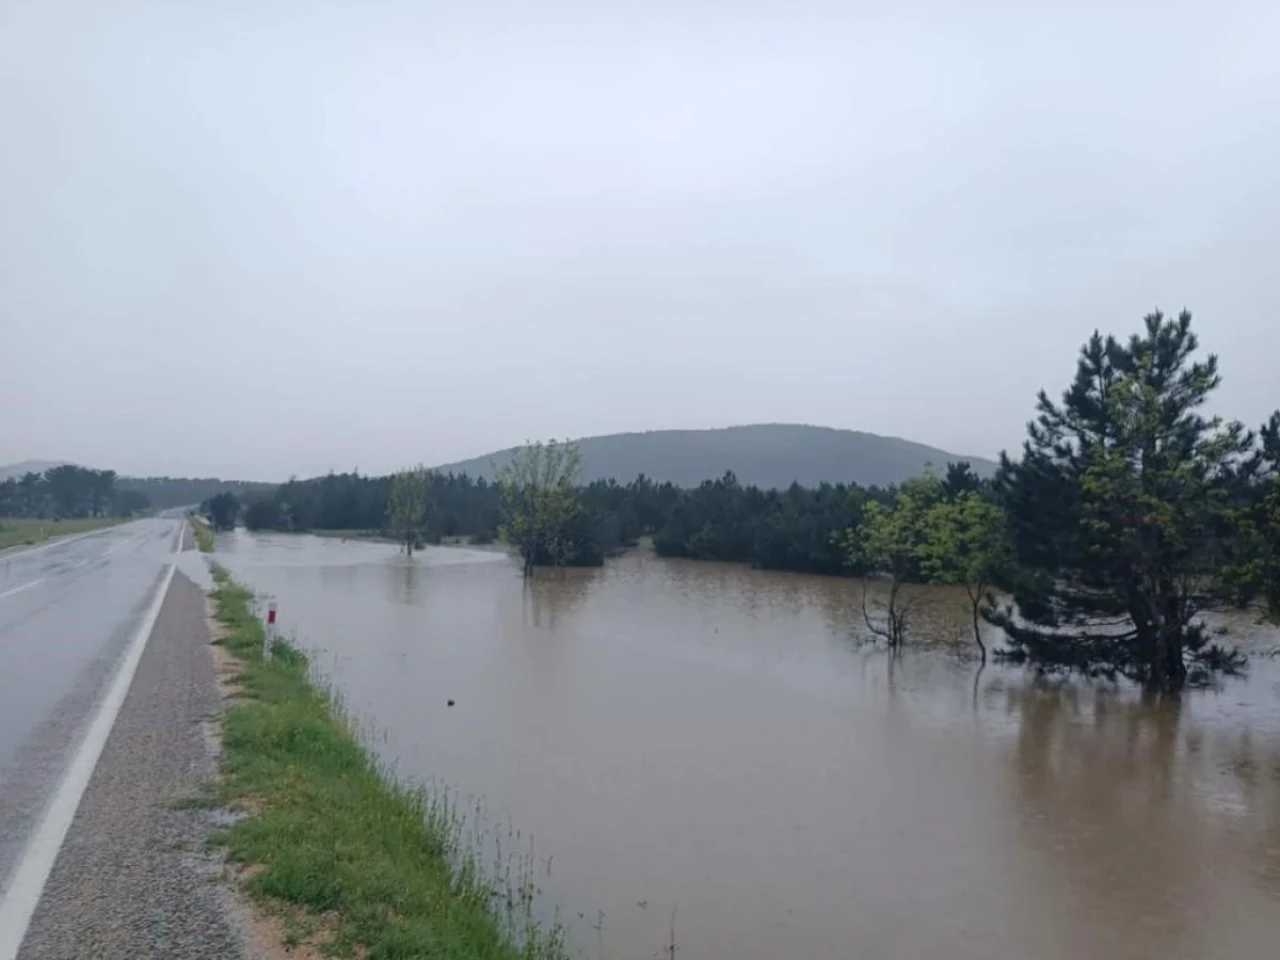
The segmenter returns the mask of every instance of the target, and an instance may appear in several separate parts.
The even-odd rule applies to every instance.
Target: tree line
[[[278,484],[260,482],[225,480],[217,478],[194,478],[159,476],[146,477],[120,477],[117,481],[117,489],[137,491],[145,496],[156,509],[164,509],[176,507],[192,507],[205,502],[217,494],[226,492],[235,495],[238,499],[269,494]]]
[[[28,472],[22,476],[0,481],[0,517],[26,517],[51,519],[110,516],[130,516],[146,511],[151,505],[149,498],[138,490],[121,488],[115,471],[91,469],[68,464],[54,467],[42,473]]]
[[[499,471],[495,482],[413,468],[386,478],[341,474],[284,484],[270,495],[250,499],[240,512],[250,528],[384,530],[410,549],[447,538],[504,539],[521,553],[527,571],[538,565],[596,565],[612,552],[648,536],[661,555],[750,563],[761,568],[882,577],[888,585],[861,608],[868,630],[896,649],[910,635],[912,609],[926,584],[962,587],[971,602],[974,639],[984,659],[982,622],[997,625],[1008,639],[1002,655],[1051,667],[1127,676],[1155,690],[1177,690],[1191,679],[1240,666],[1241,657],[1212,638],[1202,614],[1260,600],[1280,615],[1280,411],[1256,432],[1202,410],[1220,380],[1216,357],[1199,358],[1188,312],[1173,319],[1154,312],[1128,341],[1095,333],[1081,349],[1076,376],[1058,403],[1042,392],[1020,457],[1003,456],[996,477],[983,481],[964,462],[885,488],[836,483],[776,490],[741,485],[732,472],[688,490],[648,479],[577,483],[578,452],[571,443],[530,443]]]

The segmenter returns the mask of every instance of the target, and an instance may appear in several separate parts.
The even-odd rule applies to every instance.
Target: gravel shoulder
[[[222,709],[210,644],[204,592],[180,571],[174,576],[151,638],[47,884],[19,955],[20,960],[157,958],[234,960],[259,955],[218,861],[206,851],[206,841],[215,826],[208,811],[183,808],[183,800],[196,794],[216,773],[216,739],[209,735],[210,722]]]

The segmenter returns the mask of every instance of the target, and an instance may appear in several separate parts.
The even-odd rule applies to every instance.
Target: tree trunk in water
[[[987,651],[984,643],[981,637],[980,628],[979,605],[981,600],[974,600],[972,604],[972,619],[975,641],[980,651],[981,663],[985,665],[987,661]]]
[[[1164,637],[1164,648],[1165,668],[1164,672],[1165,682],[1164,689],[1171,692],[1176,692],[1181,690],[1185,684],[1187,673],[1186,665],[1183,656],[1181,631],[1169,630]]]
[[[1140,637],[1139,642],[1147,659],[1146,689],[1151,693],[1177,693],[1185,686],[1187,670],[1183,655],[1181,630],[1165,627],[1152,635]]]

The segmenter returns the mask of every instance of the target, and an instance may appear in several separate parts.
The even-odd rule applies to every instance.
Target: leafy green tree
[[[519,549],[524,562],[525,575],[530,574],[535,566],[542,563],[559,566],[569,561],[580,546],[574,536],[580,508],[574,491],[581,460],[578,448],[573,443],[552,441],[527,444],[515,452],[510,461],[498,470],[498,480],[505,520],[504,532],[507,540]]]
[[[1189,660],[1197,670],[1232,668],[1241,662],[1239,655],[1211,644],[1199,615],[1222,601],[1215,589],[1217,573],[1229,557],[1235,507],[1258,467],[1253,438],[1240,424],[1202,415],[1198,411],[1220,381],[1216,356],[1193,362],[1197,343],[1186,311],[1174,321],[1154,312],[1127,344],[1095,333],[1081,351],[1076,378],[1057,405],[1042,392],[1019,463],[1003,456],[997,483],[1010,523],[1012,552],[1019,572],[1009,581],[1015,603],[988,617],[1007,632],[1014,654],[1047,665],[1126,675],[1154,690],[1176,691],[1186,684]]]
[[[431,486],[429,473],[425,467],[419,466],[395,473],[391,478],[387,503],[386,519],[388,527],[403,545],[407,554],[411,556],[420,538],[427,519],[430,502]]]
[[[864,620],[871,633],[886,640],[891,649],[898,650],[905,641],[909,630],[911,610],[922,594],[921,590],[907,587],[910,582],[919,581],[926,534],[926,521],[931,508],[942,499],[943,487],[937,477],[931,474],[906,481],[898,488],[890,504],[873,501],[865,504],[861,526],[848,529],[843,535],[849,562],[888,579],[888,589],[878,617],[873,619],[867,600],[866,580],[863,581],[862,608]]]
[[[991,589],[1009,563],[1009,544],[1004,513],[999,506],[984,498],[975,487],[961,487],[962,492],[955,497],[937,502],[925,514],[920,552],[921,566],[932,583],[962,586],[970,602],[973,633],[983,664],[987,659],[987,650],[981,634],[981,610],[984,604],[991,605]]]

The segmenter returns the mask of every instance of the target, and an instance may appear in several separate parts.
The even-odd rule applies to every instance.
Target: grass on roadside
[[[213,553],[215,548],[215,539],[212,531],[208,524],[191,514],[188,519],[199,551],[205,553]]]
[[[263,656],[264,629],[253,609],[253,595],[214,566],[216,615],[229,631],[221,642],[244,664],[238,680],[244,699],[226,713],[219,802],[241,806],[252,813],[219,836],[232,861],[252,867],[245,885],[251,895],[304,912],[332,937],[323,948],[333,954],[392,960],[400,958],[474,958],[478,960],[559,960],[567,956],[561,929],[539,927],[532,914],[533,885],[528,876],[497,890],[480,878],[474,853],[463,848],[459,820],[447,801],[402,785],[385,772],[358,740],[334,699],[311,681],[306,656],[287,643],[276,641],[270,661]]]
[[[56,520],[33,518],[7,518],[0,522],[0,550],[19,545],[35,545],[54,538],[92,531],[123,522],[122,518],[109,518],[99,517]]]

